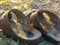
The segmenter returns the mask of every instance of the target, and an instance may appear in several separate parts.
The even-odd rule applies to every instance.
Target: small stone
[[[46,0],[47,5],[48,4],[52,2],[50,0]]]
[[[56,34],[58,35],[56,36],[60,38],[60,34]]]
[[[56,12],[59,10],[59,4],[55,3],[57,4],[54,4],[52,5],[52,9],[55,13]]]
[[[0,29],[0,33],[2,33],[2,29]]]
[[[60,2],[60,0],[57,1]]]

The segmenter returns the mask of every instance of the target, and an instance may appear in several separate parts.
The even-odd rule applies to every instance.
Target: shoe
[[[23,42],[29,44],[29,45],[33,45],[34,44],[35,45],[39,43],[41,42],[39,42],[41,39],[41,35],[40,31],[36,30],[38,29],[32,28],[31,30],[33,31],[30,31],[30,28],[26,25],[25,24],[24,20],[25,22],[25,15],[20,11],[16,9],[11,9],[13,10],[9,10],[5,12],[2,16],[0,20],[0,28],[3,29],[3,30],[7,36],[11,36],[16,39],[18,38],[19,39]]]
[[[60,21],[59,17],[55,14],[47,10],[39,10],[39,11],[32,13],[30,17],[30,22],[33,22],[34,27],[38,29],[40,30],[38,31],[40,31],[46,36],[44,37],[48,37],[51,41],[57,42],[60,42]]]

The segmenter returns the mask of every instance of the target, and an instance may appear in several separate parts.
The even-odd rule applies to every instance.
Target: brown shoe
[[[16,9],[11,9],[13,10],[9,10],[5,12],[2,16],[0,20],[0,28],[3,29],[3,33],[4,31],[7,36],[12,36],[12,37],[20,39],[21,41],[31,45],[35,45],[41,42],[39,42],[41,39],[41,34],[39,30],[38,32],[38,30],[33,28],[33,25],[31,30],[33,31],[29,31],[30,29],[31,28],[26,25],[25,24],[25,15],[20,11]]]
[[[30,17],[31,20],[29,21],[32,21],[34,26],[35,27],[39,29],[44,35],[54,40],[51,41],[55,40],[53,41],[56,42],[60,42],[60,21],[59,17],[55,14],[47,10],[39,10],[39,11],[32,13],[32,15]]]

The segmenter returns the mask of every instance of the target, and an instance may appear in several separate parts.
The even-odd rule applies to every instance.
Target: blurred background
[[[60,0],[0,0],[0,9],[2,10],[6,10],[14,8],[21,9],[19,10],[25,11],[33,9],[43,9],[47,10],[52,11],[55,13],[57,13],[57,15],[60,15]]]
[[[14,8],[20,9],[20,10],[24,11],[32,9],[43,9],[52,10],[52,11],[60,13],[59,9],[60,11],[60,0],[0,0],[0,9],[5,10],[11,9]]]

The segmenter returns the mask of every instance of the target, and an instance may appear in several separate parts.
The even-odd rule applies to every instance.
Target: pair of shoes
[[[58,16],[52,12],[47,10],[37,10],[39,11],[34,11],[34,13],[30,13],[30,24],[33,24],[34,28],[40,29],[38,30],[42,32],[41,33],[45,35],[45,37],[47,37],[49,39],[54,42],[60,42],[60,20]],[[29,14],[28,13],[28,15],[29,15]]]
[[[5,34],[10,37],[12,37],[16,39],[20,39],[21,41],[30,45],[34,45],[38,44],[41,39],[41,35],[42,36],[40,31],[34,28],[33,29],[33,24],[26,23],[28,22],[28,21],[26,17],[20,10],[16,9],[10,9],[12,10],[8,10],[3,13],[0,18],[0,29],[2,29],[4,34]]]

